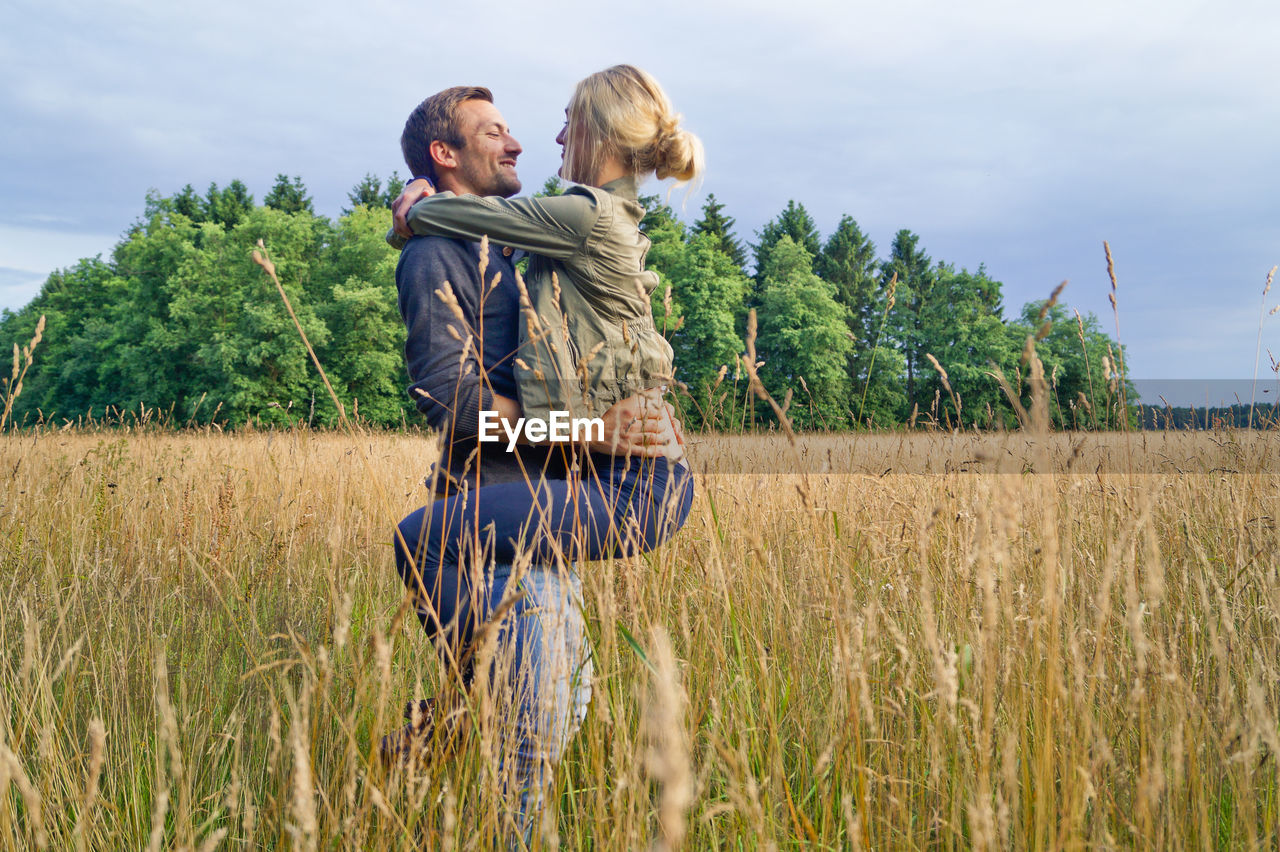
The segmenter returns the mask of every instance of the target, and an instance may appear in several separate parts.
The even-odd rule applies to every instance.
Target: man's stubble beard
[[[496,186],[491,194],[505,198],[513,196],[520,192],[522,185],[519,179],[514,175],[499,175],[495,181]]]
[[[510,174],[501,171],[497,173],[487,172],[483,174],[474,174],[473,169],[464,165],[461,176],[466,182],[480,196],[496,196],[507,198],[518,194],[522,186],[520,180],[514,173]]]

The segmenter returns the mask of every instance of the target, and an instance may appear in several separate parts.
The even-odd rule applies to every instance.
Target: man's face
[[[468,100],[459,105],[457,116],[465,143],[463,147],[454,151],[458,164],[452,174],[458,190],[478,195],[513,196],[521,190],[521,184],[516,171],[516,160],[523,149],[514,137],[498,109],[490,102],[482,100]]]

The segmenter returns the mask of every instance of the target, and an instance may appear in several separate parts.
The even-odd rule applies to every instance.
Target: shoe
[[[420,699],[420,700],[407,702],[404,708],[403,715],[406,721],[412,722],[416,718],[420,720],[433,717],[435,716],[436,699]]]
[[[465,703],[445,713],[437,699],[422,699],[406,703],[403,714],[408,723],[405,727],[384,736],[380,744],[380,756],[387,767],[398,765],[420,769],[424,767],[430,757],[450,757],[461,747],[466,728],[461,723],[466,714]]]
[[[380,755],[384,765],[391,766],[396,765],[407,766],[424,757],[433,739],[435,726],[436,706],[434,699],[424,699],[407,703],[404,710],[404,716],[408,723],[403,729],[385,735],[380,741]]]

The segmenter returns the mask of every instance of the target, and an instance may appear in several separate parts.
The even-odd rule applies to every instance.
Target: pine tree
[[[314,211],[311,198],[306,194],[306,189],[299,175],[290,180],[285,174],[278,174],[273,188],[264,199],[264,206],[276,209],[288,214],[304,212],[314,215]]]
[[[348,216],[358,207],[362,205],[369,208],[390,208],[405,186],[396,170],[386,180],[385,189],[381,179],[372,173],[368,173],[348,193],[349,207],[341,208],[341,215]]]
[[[739,268],[745,270],[747,262],[746,252],[741,243],[733,233],[736,219],[723,215],[724,205],[718,202],[713,192],[709,193],[702,209],[703,216],[692,225],[695,233],[708,235],[714,240],[717,247],[732,259]]]
[[[815,274],[835,287],[835,300],[847,309],[846,319],[852,343],[847,362],[849,378],[859,403],[852,409],[862,424],[869,419],[885,426],[897,421],[903,401],[900,371],[901,359],[883,334],[887,293],[880,283],[874,243],[862,232],[854,219],[845,214],[814,262]]]
[[[172,197],[172,205],[174,212],[187,217],[192,222],[196,224],[207,220],[206,202],[195,191],[192,185],[188,182],[178,194]]]
[[[672,208],[656,195],[642,195],[637,199],[641,206],[645,208],[646,214],[642,219],[639,226],[640,231],[651,237],[654,231],[666,228],[675,230],[679,235],[682,241],[685,237],[685,226],[677,218]]]
[[[924,322],[924,313],[930,307],[936,278],[931,267],[933,261],[919,248],[919,236],[903,228],[895,236],[889,259],[882,264],[881,271],[882,284],[886,289],[892,281],[896,289],[894,308],[889,312],[888,325],[892,340],[896,341],[904,358],[906,374],[906,409],[902,414],[908,418],[914,406],[919,406],[919,411],[928,411],[933,397],[926,399],[918,392],[917,381],[922,368],[927,368]]]
[[[805,249],[811,258],[816,257],[821,249],[820,235],[813,219],[802,204],[789,200],[784,210],[774,219],[767,223],[757,234],[758,242],[752,246],[755,256],[757,281],[762,281],[762,271],[768,264],[769,253],[783,236],[789,236],[795,244]]]
[[[242,220],[254,207],[254,199],[241,180],[235,179],[230,182],[225,190],[219,190],[216,183],[211,183],[205,198],[206,220],[227,228],[232,227]]]
[[[385,189],[381,198],[381,206],[390,208],[396,199],[404,189],[405,181],[400,177],[398,170],[394,170],[387,179]]]
[[[383,206],[384,197],[381,179],[371,173],[366,173],[362,180],[353,187],[348,193],[349,208],[342,208],[341,212],[343,216],[350,215],[356,207],[362,206],[370,208]]]

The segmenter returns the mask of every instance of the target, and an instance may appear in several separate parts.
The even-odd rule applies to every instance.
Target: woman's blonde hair
[[[696,136],[679,127],[681,116],[674,111],[668,98],[656,80],[642,69],[623,64],[595,73],[578,83],[568,106],[564,177],[579,183],[589,183],[595,180],[606,157],[614,153],[633,175],[643,175],[654,172],[659,180],[674,176],[679,183],[690,182],[704,170],[703,146]]]

